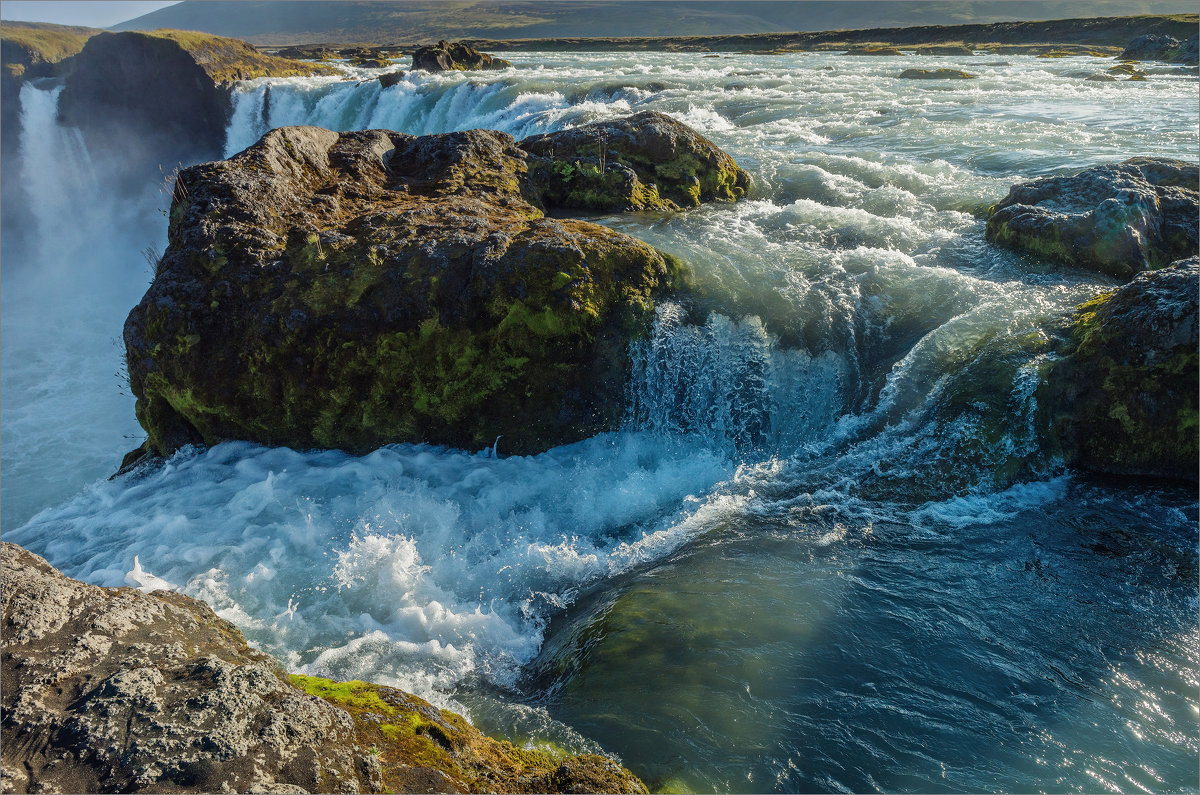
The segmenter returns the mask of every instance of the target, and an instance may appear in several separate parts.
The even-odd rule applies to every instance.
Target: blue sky
[[[58,24],[97,27],[107,27],[174,4],[179,0],[4,0],[0,5],[0,16],[3,20],[49,22]]]

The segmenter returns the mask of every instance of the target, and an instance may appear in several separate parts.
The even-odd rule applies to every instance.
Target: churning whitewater
[[[978,56],[937,60],[979,76],[965,81],[897,81],[901,58],[827,55],[510,54],[514,68],[492,73],[413,73],[383,89],[374,70],[343,67],[348,76],[251,80],[235,85],[226,157],[282,124],[431,133],[486,127],[521,137],[651,109],[668,113],[712,139],[755,178],[749,200],[677,213],[596,217],[687,262],[706,293],[726,296],[698,322],[673,303],[659,306],[650,337],[637,343],[623,428],[533,457],[506,456],[504,437],[478,452],[395,444],[361,457],[226,443],[108,480],[124,452],[142,440],[122,378],[121,324],[151,276],[142,251],[162,252],[168,192],[148,184],[143,202],[113,207],[76,134],[56,123],[57,87],[27,85],[21,90],[23,166],[37,224],[22,248],[6,249],[3,303],[3,525],[6,538],[42,555],[66,574],[95,584],[177,589],[205,601],[293,671],[395,685],[466,713],[480,726],[517,738],[614,753],[650,784],[674,791],[1073,791],[1193,789],[1200,738],[1196,499],[1186,488],[1090,481],[1038,449],[1033,426],[1039,359],[1029,358],[1004,382],[986,381],[986,362],[1017,336],[1116,283],[1092,274],[1051,268],[984,243],[982,212],[1019,180],[1144,155],[1196,159],[1196,76],[1159,73],[1140,83],[1087,82],[1102,60]],[[965,382],[989,397],[988,405],[959,401]]]

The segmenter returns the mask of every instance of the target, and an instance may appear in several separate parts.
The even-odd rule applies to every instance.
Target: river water
[[[27,85],[22,92],[22,175],[35,220],[19,246],[4,229],[2,487],[3,535],[89,583],[172,587],[205,600],[293,671],[397,685],[465,713],[483,729],[522,741],[614,753],[653,787],[676,791],[1195,791],[1200,750],[1200,646],[1196,492],[1191,486],[1082,476],[1036,446],[1036,367],[1006,343],[1115,283],[1090,274],[1056,268],[986,244],[981,213],[1016,181],[1146,154],[1196,159],[1198,78],[1160,68],[1147,82],[1087,82],[1111,61],[1014,56],[922,59],[920,66],[967,69],[976,81],[895,80],[915,59],[831,55],[515,54],[510,71],[413,76],[382,90],[372,70],[344,68],[352,78],[263,79],[236,85],[227,155],[285,123],[431,133],[485,126],[523,136],[654,108],[690,124],[731,154],[755,179],[750,199],[683,212],[594,218],[682,258],[722,302],[699,327],[664,303],[650,338],[638,344],[624,428],[532,457],[396,444],[362,457],[234,444],[181,452],[160,468],[106,480],[140,436],[122,376],[121,324],[152,276],[143,249],[163,250],[167,192],[148,184],[143,202],[111,202],[77,134],[55,123],[56,87]]]

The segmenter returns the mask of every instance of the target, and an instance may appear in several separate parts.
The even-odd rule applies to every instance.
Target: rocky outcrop
[[[66,578],[40,557],[7,542],[0,549],[3,576],[2,739],[0,762],[4,792],[646,792],[636,777],[609,759],[595,755],[557,757],[486,738],[459,716],[398,690],[359,682],[342,683],[285,674],[271,658],[247,646],[240,632],[202,603],[173,592],[99,588]]]
[[[479,51],[461,42],[449,43],[443,40],[436,45],[417,48],[412,57],[412,69],[435,72],[440,71],[458,71],[504,69],[513,66],[510,62]]]
[[[1200,57],[1200,49],[1198,49],[1198,36],[1194,35],[1182,42],[1172,36],[1161,34],[1145,34],[1132,40],[1120,55],[1120,59],[1141,60],[1156,60],[1195,65]]]
[[[1044,178],[1013,186],[1006,198],[989,209],[986,232],[989,240],[1069,265],[1090,269],[1123,279],[1197,253],[1197,217],[1200,207],[1197,164],[1157,158],[1133,158],[1122,163],[1091,168],[1072,176]]]
[[[903,79],[975,79],[976,76],[957,69],[939,69],[935,70],[915,69],[906,69],[898,76]]]
[[[551,173],[544,180],[543,198],[549,205],[611,211],[638,210],[672,210],[697,206],[704,201],[741,199],[749,187],[749,178],[728,155],[690,128],[659,112],[644,112],[628,118],[589,125],[523,139],[520,148],[543,159]]]
[[[234,159],[188,168],[177,178],[168,244],[151,287],[125,323],[127,362],[139,420],[149,435],[146,450],[163,455],[187,444],[242,439],[297,448],[339,448],[362,453],[389,442],[427,442],[477,450],[495,443],[506,453],[529,453],[590,436],[617,425],[628,371],[628,341],[647,327],[657,297],[681,281],[681,264],[645,244],[596,224],[545,217],[545,210],[570,202],[566,166],[581,168],[576,158],[531,154],[504,133],[478,130],[420,137],[385,131],[342,133],[300,127],[275,130]],[[717,149],[664,115],[644,113],[628,121],[631,130],[652,127],[664,134],[664,148],[636,152],[646,160],[606,162],[602,173],[623,175],[653,166],[690,188],[724,185],[709,171],[732,167],[735,186],[748,179],[726,158],[707,162],[696,153]],[[620,122],[565,135],[560,152],[606,128],[616,139]]]
[[[859,55],[882,56],[901,56],[906,54],[898,48],[884,45],[867,45],[852,47],[846,50],[845,54],[859,56]]]
[[[227,84],[240,79],[334,72],[327,66],[264,56],[243,41],[183,31],[103,33],[90,38],[80,53],[64,65],[67,73],[58,108],[61,122],[80,129],[96,163],[103,163],[109,153],[118,154],[123,171],[110,177],[135,187],[161,178],[160,168],[168,174],[180,163],[221,157],[231,102]]]
[[[1140,274],[1128,285],[1078,306],[1066,327],[1067,344],[1047,374],[1037,400],[1046,410],[1051,432],[1069,463],[1090,471],[1126,475],[1145,475],[1197,480],[1198,444],[1197,396],[1200,367],[1198,356],[1198,305],[1200,301],[1200,258],[1192,257],[1162,269]]]

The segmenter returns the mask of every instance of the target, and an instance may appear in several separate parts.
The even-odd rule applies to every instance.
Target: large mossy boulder
[[[1198,450],[1197,394],[1200,389],[1200,362],[1198,358],[1198,305],[1200,301],[1200,258],[1192,257],[1162,269],[1141,274],[1123,288],[1102,295],[1077,307],[1067,325],[1067,344],[1050,369],[1037,398],[1046,411],[1052,433],[1069,463],[1090,471],[1126,475],[1149,475],[1196,480],[1200,461]]]
[[[178,163],[212,159],[222,156],[227,124],[232,108],[229,84],[242,79],[337,73],[329,66],[266,56],[243,41],[187,31],[162,30],[151,32],[101,33],[89,39],[80,52],[64,64],[65,86],[59,101],[60,121],[81,131],[95,162],[103,163],[112,156],[124,164],[122,173],[106,175],[137,190],[149,179],[161,179],[160,169],[169,173]]]
[[[171,211],[168,246],[149,290],[125,323],[127,362],[139,420],[149,435],[146,450],[164,455],[185,444],[240,439],[299,448],[339,448],[361,453],[391,442],[427,442],[477,450],[496,442],[505,453],[531,453],[590,436],[619,423],[629,367],[628,342],[647,328],[657,296],[674,289],[681,280],[681,263],[632,238],[593,223],[545,217],[545,210],[562,205],[561,162],[529,153],[505,133],[478,130],[420,137],[379,130],[340,134],[313,127],[279,128],[231,160],[196,166],[179,173]]]
[[[4,792],[646,792],[638,778],[611,760],[597,755],[568,756],[524,749],[486,737],[459,716],[396,689],[360,682],[338,682],[306,676],[288,676],[271,657],[249,647],[239,631],[202,603],[172,591],[141,592],[132,588],[101,588],[66,578],[40,557],[7,542],[0,547],[4,583],[0,770]]]
[[[1005,199],[989,209],[986,234],[990,240],[1052,260],[1126,279],[1144,270],[1158,268],[1196,253],[1198,244],[1197,219],[1200,209],[1200,169],[1196,164],[1161,158],[1134,158],[1121,163],[1089,168],[1073,176],[1049,177],[1014,185]]]
[[[582,126],[558,132],[528,137],[519,143],[522,149],[545,160],[553,172],[545,180],[545,199],[553,205],[605,211],[682,209],[715,200],[731,201],[744,197],[749,187],[749,177],[728,155],[692,129],[659,112],[648,111],[627,118]]]
[[[513,66],[510,62],[479,51],[461,42],[450,43],[442,39],[437,45],[420,47],[415,50],[412,57],[412,69],[435,72],[444,71],[463,71],[504,69]]]

